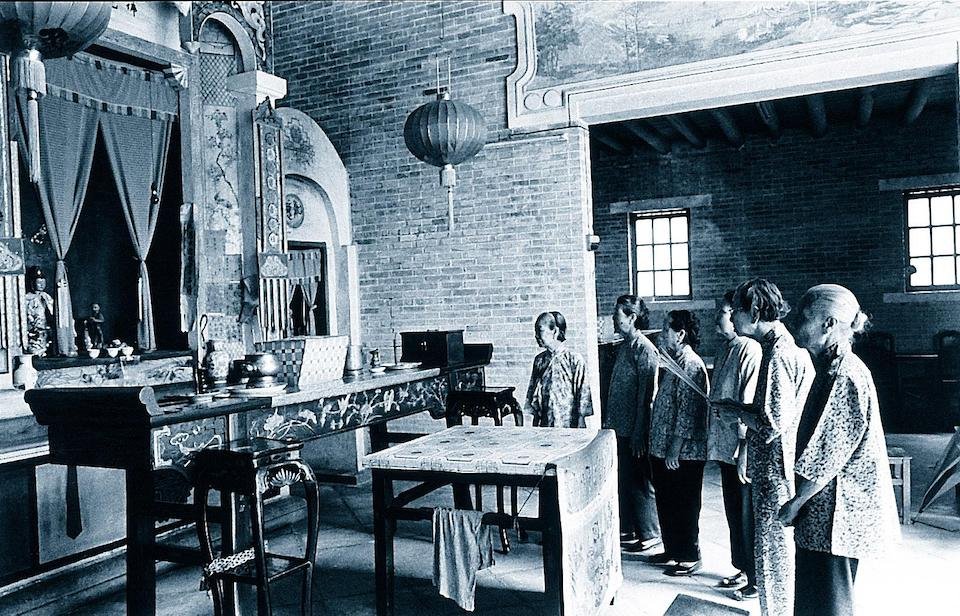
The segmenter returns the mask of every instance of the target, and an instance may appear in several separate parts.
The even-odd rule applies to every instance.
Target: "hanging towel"
[[[493,549],[493,537],[490,526],[481,524],[483,511],[436,508],[433,513],[434,569],[433,582],[439,589],[440,594],[455,601],[463,610],[474,611],[474,595],[477,571],[494,565]]]

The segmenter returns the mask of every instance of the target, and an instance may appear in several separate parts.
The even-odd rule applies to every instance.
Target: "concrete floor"
[[[904,540],[896,554],[881,562],[862,562],[856,588],[858,611],[860,615],[957,614],[956,574],[960,569],[960,533],[950,497],[920,519],[928,522],[903,527]],[[345,616],[375,615],[370,486],[353,487],[326,487],[321,490],[321,515],[320,548],[313,595],[314,614]],[[605,615],[640,616],[663,614],[679,592],[760,614],[757,601],[738,603],[714,586],[721,577],[732,573],[728,560],[727,528],[722,511],[718,472],[710,465],[705,478],[701,533],[704,567],[699,576],[683,579],[667,578],[659,568],[634,560],[623,560],[625,583]],[[497,565],[479,573],[475,613],[480,616],[533,616],[539,613],[543,587],[540,548],[536,543],[517,544],[509,555],[497,555]],[[432,553],[428,523],[400,522],[396,547],[397,590],[396,615],[455,614],[465,613],[452,602],[439,596],[431,585]],[[199,574],[195,568],[177,568],[161,575],[158,590],[158,615],[184,616],[212,614],[212,604],[206,593],[198,590]],[[915,458],[914,503],[918,503],[938,455],[937,442],[930,444],[929,437],[904,437],[897,443],[924,454]],[[97,598],[72,611],[59,611],[55,605],[41,611],[20,612],[0,600],[0,613],[120,615],[125,613],[122,591]],[[273,594],[278,614],[298,614],[299,586],[296,579],[275,584]],[[272,551],[292,554],[301,549],[299,524],[293,524],[271,534],[269,541]],[[449,504],[449,495],[441,491],[431,504]],[[536,505],[532,498],[524,515]]]

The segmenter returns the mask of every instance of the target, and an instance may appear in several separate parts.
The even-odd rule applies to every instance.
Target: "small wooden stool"
[[[472,425],[477,425],[480,418],[484,417],[492,419],[495,425],[502,426],[504,417],[512,415],[516,426],[523,426],[523,416],[521,406],[514,396],[515,387],[479,387],[477,388],[450,391],[447,398],[446,409],[447,426],[462,425],[464,416],[470,417]],[[510,492],[512,516],[516,517],[518,512],[518,491],[516,486],[510,486]],[[497,486],[497,509],[500,514],[505,512],[503,486]],[[476,510],[482,510],[482,486],[478,484],[474,486]],[[500,535],[503,551],[509,554],[510,547],[505,527],[500,527]]]
[[[892,476],[894,490],[900,492],[900,516],[902,524],[907,525],[913,523],[910,517],[911,509],[911,464],[912,456],[907,456],[904,449],[900,447],[888,447],[887,450]]]
[[[317,483],[311,468],[300,459],[301,442],[254,438],[241,443],[231,443],[223,449],[202,449],[194,458],[196,472],[195,505],[198,517],[197,530],[204,567],[204,580],[211,590],[216,616],[224,614],[222,584],[227,583],[244,583],[257,586],[257,611],[260,616],[270,616],[272,612],[269,585],[273,581],[297,572],[303,573],[301,610],[303,614],[311,614],[311,593],[313,568],[317,549],[319,500]],[[263,494],[271,489],[296,484],[303,483],[307,508],[307,533],[304,557],[285,556],[266,552],[264,537]],[[214,558],[210,532],[210,517],[208,498],[210,489],[220,491],[222,501],[232,494],[248,496],[251,519],[252,548]]]

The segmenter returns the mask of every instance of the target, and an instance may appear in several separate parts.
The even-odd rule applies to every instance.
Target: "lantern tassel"
[[[22,91],[26,98],[26,114],[24,130],[28,148],[30,180],[35,183],[39,182],[40,167],[39,119],[38,98],[46,94],[46,88],[45,69],[39,51],[32,49],[27,49],[18,54],[14,59],[12,65],[12,77],[14,86],[17,91]]]
[[[455,230],[453,203],[453,190],[456,183],[456,172],[453,164],[445,164],[441,169],[440,173],[441,179],[441,185],[447,188],[448,212],[448,230]]]

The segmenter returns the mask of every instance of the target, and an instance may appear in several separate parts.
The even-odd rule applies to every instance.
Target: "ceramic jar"
[[[16,388],[26,390],[34,388],[37,382],[38,374],[33,364],[34,355],[30,354],[23,354],[15,357],[14,360],[15,365],[12,377],[13,384]]]
[[[203,362],[203,376],[207,383],[213,386],[218,386],[225,385],[230,367],[230,357],[227,351],[218,347],[220,341],[214,340],[208,340],[206,346],[206,351]]]

